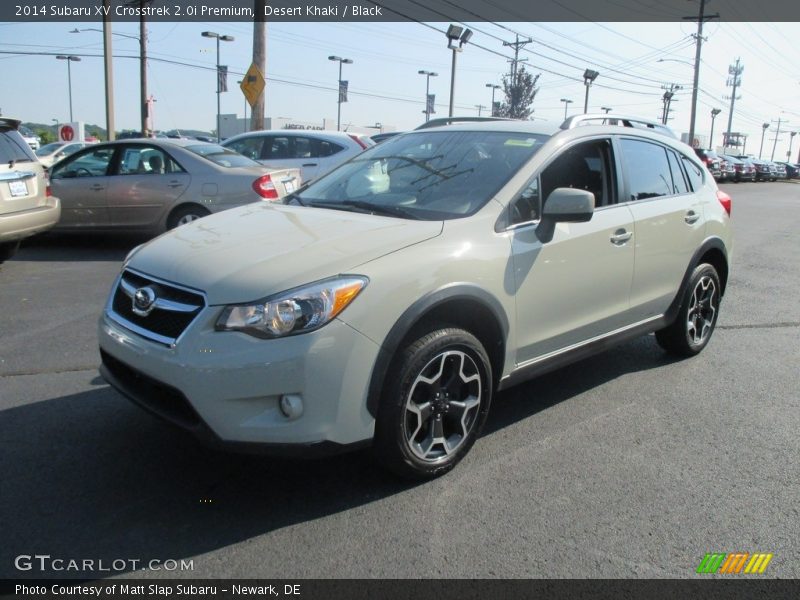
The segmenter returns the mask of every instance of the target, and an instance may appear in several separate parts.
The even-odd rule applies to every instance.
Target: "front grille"
[[[122,275],[112,298],[109,308],[109,316],[119,324],[145,337],[168,345],[174,342],[190,324],[205,305],[204,297],[199,293],[156,280],[131,271],[127,269]],[[147,315],[137,314],[134,310],[133,296],[136,290],[147,287],[152,288],[156,297],[153,307]]]

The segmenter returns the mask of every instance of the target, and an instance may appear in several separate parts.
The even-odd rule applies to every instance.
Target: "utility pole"
[[[762,126],[762,135],[760,147],[759,152],[759,161],[762,157],[762,155],[764,139],[766,131],[769,127],[769,123],[764,123]]]
[[[740,58],[736,58],[736,65],[729,65],[729,74],[730,76],[725,85],[732,88],[732,93],[730,97],[731,102],[730,106],[728,122],[724,145],[727,146],[731,135],[732,122],[735,100],[742,98],[736,96],[736,90],[741,84],[741,75],[743,71],[743,65],[740,65]]]
[[[711,132],[709,138],[709,150],[713,150],[714,125],[716,117],[721,113],[721,109],[715,108],[711,110],[711,117],[712,121],[711,128]]]
[[[514,59],[508,61],[512,64],[511,75],[511,89],[515,91],[518,85],[517,75],[519,62],[527,62],[528,59],[519,59],[519,51],[526,45],[533,42],[531,38],[520,40],[519,36],[517,33],[515,42],[503,42],[503,46],[512,47],[514,48]],[[517,108],[518,94],[512,93],[509,98],[509,110],[511,114],[515,114]]]
[[[706,21],[716,18],[719,18],[719,14],[709,15],[705,15],[705,5],[707,0],[700,0],[700,8],[698,17],[683,17],[684,20],[697,20],[698,25],[697,34],[695,35],[696,41],[696,51],[694,67],[694,73],[690,122],[689,133],[689,145],[694,146],[695,128],[699,82],[699,72],[701,56],[703,26]]]
[[[482,111],[482,109],[487,108],[486,106],[479,104],[473,106],[478,109],[478,115],[480,118]]]
[[[111,21],[108,15],[110,14],[110,0],[103,0],[104,11],[103,24],[104,68],[106,121],[107,139],[109,142],[115,140],[115,128],[113,82],[113,59]]]
[[[148,137],[150,132],[147,131],[148,115],[148,105],[147,101],[148,95],[147,66],[147,47],[145,10],[146,4],[153,0],[139,0],[140,16],[140,102],[141,119],[140,128],[143,137]]]
[[[780,134],[782,120],[780,116],[777,122],[777,127],[775,136],[770,160],[774,162],[774,158],[778,139]]]
[[[266,75],[266,24],[264,14],[264,10],[267,0],[254,0],[255,17],[253,31],[253,63],[260,69],[261,73]],[[250,131],[258,131],[264,129],[265,106],[265,93],[263,90],[251,109],[251,116]]]

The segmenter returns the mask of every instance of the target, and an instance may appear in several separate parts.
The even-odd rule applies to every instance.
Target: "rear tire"
[[[670,354],[682,357],[689,357],[699,354],[709,342],[717,321],[721,297],[721,287],[719,277],[716,270],[711,264],[703,263],[696,267],[685,288],[677,317],[670,325],[656,332],[656,339],[659,345]]]
[[[181,225],[187,224],[210,214],[208,210],[198,205],[187,205],[176,209],[170,214],[170,215],[167,221],[167,229],[173,229]]]
[[[0,264],[9,259],[13,257],[17,251],[20,244],[19,240],[14,242],[10,242],[0,243]]]
[[[430,479],[448,472],[465,456],[479,435],[489,410],[492,393],[492,377],[490,361],[481,343],[469,332],[456,328],[441,328],[432,331],[410,343],[398,352],[388,374],[378,412],[373,450],[379,463],[402,477],[413,479]]]

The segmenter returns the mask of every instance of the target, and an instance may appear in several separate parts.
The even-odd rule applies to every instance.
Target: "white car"
[[[32,131],[28,128],[22,125],[20,125],[18,129],[19,132],[22,136],[25,141],[30,147],[34,152],[40,148],[40,138]]]
[[[54,142],[45,145],[36,150],[35,154],[43,166],[48,169],[56,162],[89,145],[89,142]]]
[[[265,165],[278,168],[300,168],[303,181],[307,182],[321,176],[375,144],[367,135],[332,131],[302,130],[267,130],[241,134],[225,140],[222,145],[244,155]]]

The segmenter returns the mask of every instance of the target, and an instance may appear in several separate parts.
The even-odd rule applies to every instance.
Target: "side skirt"
[[[571,346],[550,353],[518,365],[513,371],[499,382],[498,391],[511,387],[525,381],[606,350],[627,341],[658,330],[666,326],[674,319],[674,314],[670,320],[667,315],[663,315],[645,320]]]

